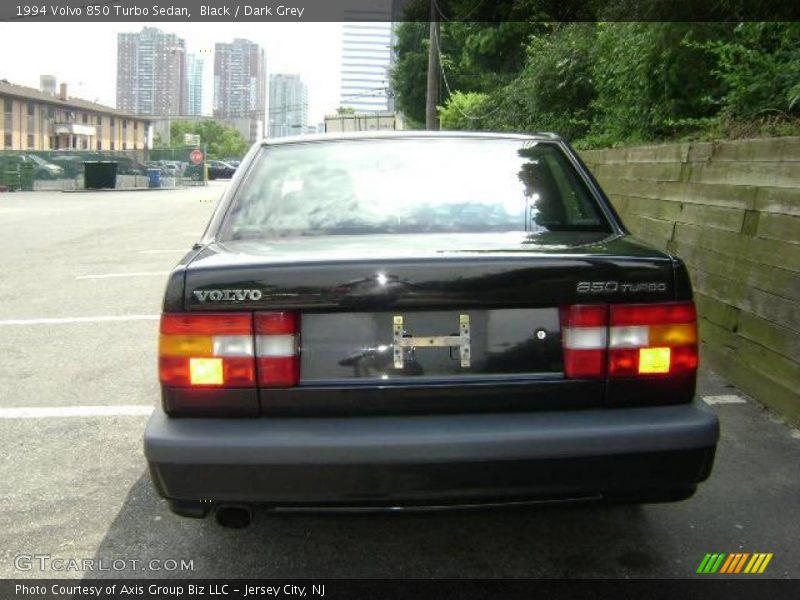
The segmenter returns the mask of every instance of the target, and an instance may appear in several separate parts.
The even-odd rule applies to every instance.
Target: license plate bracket
[[[393,364],[396,369],[402,369],[404,365],[404,348],[411,348],[415,350],[425,348],[446,347],[459,349],[460,367],[469,369],[471,362],[470,329],[470,318],[468,314],[459,314],[459,335],[407,336],[404,326],[404,317],[400,315],[393,315]]]

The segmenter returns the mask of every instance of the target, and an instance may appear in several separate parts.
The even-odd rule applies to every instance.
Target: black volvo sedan
[[[201,517],[214,509],[221,524],[241,526],[250,522],[252,507],[324,509],[407,507],[451,507],[572,499],[648,502],[688,498],[711,471],[718,435],[718,419],[694,397],[698,355],[696,315],[688,273],[681,260],[632,237],[577,154],[557,135],[411,133],[309,137],[259,143],[250,150],[220,202],[202,238],[173,271],[167,284],[160,327],[159,368],[163,411],[154,412],[145,434],[145,451],[155,487],[178,515]]]

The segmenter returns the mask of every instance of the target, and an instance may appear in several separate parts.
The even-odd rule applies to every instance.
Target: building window
[[[113,151],[115,150],[115,143],[116,142],[112,141],[110,143],[110,150]]]
[[[112,116],[110,119],[110,127],[115,127],[115,120]]]
[[[133,149],[136,150],[138,149],[138,145],[135,141],[134,144]]]
[[[84,124],[88,124],[89,116],[88,114],[84,113],[82,115],[82,121]]]
[[[11,99],[7,98],[5,99],[4,100],[4,112],[8,114],[12,113],[13,109],[13,103]]]
[[[34,134],[28,134],[27,137],[27,146],[30,150],[30,148],[34,148],[35,144],[35,138]]]
[[[138,121],[134,121],[134,131],[138,130]]]
[[[12,133],[8,132],[4,134],[4,146],[9,150],[12,146]]]
[[[128,120],[126,119],[124,119],[123,122],[123,129],[127,129],[128,124]]]
[[[122,142],[122,148],[123,150],[127,150],[127,142]]]
[[[97,140],[96,143],[96,149],[98,150],[102,150],[102,142],[101,140]]]
[[[27,116],[31,116],[35,115],[35,106],[33,102],[28,102],[27,105]]]

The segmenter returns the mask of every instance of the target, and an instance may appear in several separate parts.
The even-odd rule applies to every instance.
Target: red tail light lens
[[[611,305],[610,322],[612,326],[665,324],[684,323],[696,323],[696,310],[694,304],[690,302],[681,302],[680,303]]]
[[[299,345],[299,323],[296,313],[286,312],[274,312],[270,313],[255,313],[255,344],[258,374],[258,383],[260,387],[291,387],[298,384],[300,372]]]
[[[596,379],[605,378],[607,335],[608,309],[607,305],[574,305],[562,307],[561,315],[562,340],[564,352],[564,373],[567,378],[589,378]]]
[[[242,314],[209,313],[201,314],[167,314],[162,315],[160,327],[159,350],[159,378],[163,385],[173,387],[254,387],[256,382],[252,316],[246,313]]]
[[[672,303],[613,305],[574,305],[561,308],[562,337],[564,352],[564,373],[567,378],[612,378],[668,376],[696,372],[698,363],[696,311],[693,302],[676,302]]]

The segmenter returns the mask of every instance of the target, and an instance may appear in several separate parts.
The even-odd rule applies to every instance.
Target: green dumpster
[[[7,188],[10,191],[20,190],[20,174],[18,170],[7,170],[2,173],[1,181],[3,186]]]
[[[35,165],[31,162],[26,161],[19,164],[19,170],[20,188],[25,191],[33,191],[34,187],[35,171]]]
[[[87,161],[83,163],[84,167],[84,187],[87,189],[112,189],[116,187],[118,163],[113,161]]]

